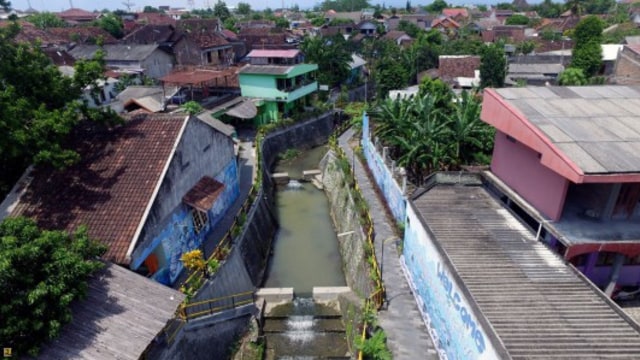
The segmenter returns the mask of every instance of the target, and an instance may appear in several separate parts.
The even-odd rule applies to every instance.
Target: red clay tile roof
[[[184,203],[196,209],[206,213],[213,205],[216,200],[222,192],[224,188],[224,184],[221,183],[210,177],[206,176],[200,179],[185,195],[183,198]]]
[[[61,12],[58,12],[56,15],[64,20],[92,20],[97,18],[98,14],[87,11],[82,9],[76,8],[71,8]]]
[[[475,69],[479,69],[480,63],[480,56],[464,55],[455,55],[451,56],[440,56],[438,69],[440,77],[448,80],[457,77],[475,77]]]
[[[72,143],[82,158],[78,163],[62,171],[40,168],[33,171],[33,179],[11,215],[22,215],[35,218],[39,225],[47,229],[62,229],[72,231],[82,224],[87,224],[89,235],[107,245],[108,249],[103,259],[126,265],[126,254],[147,206],[150,202],[165,166],[172,156],[172,150],[186,116],[147,114],[134,117],[114,129],[98,131],[78,131]]]
[[[138,13],[136,21],[140,23],[158,25],[176,25],[176,20],[169,16],[165,14],[159,13]]]
[[[469,16],[468,12],[466,8],[446,8],[442,10],[442,14],[448,17],[455,18],[453,17],[460,16],[466,18]]]
[[[231,46],[225,38],[223,34],[219,31],[220,27],[218,19],[186,19],[177,21],[176,30],[182,32],[191,39],[202,49],[225,46]]]
[[[94,43],[99,38],[103,39],[104,44],[114,44],[118,41],[109,33],[101,28],[93,26],[85,27],[87,26],[75,26],[77,27],[57,28],[50,28],[46,31],[55,37],[64,39],[70,42],[83,43]]]

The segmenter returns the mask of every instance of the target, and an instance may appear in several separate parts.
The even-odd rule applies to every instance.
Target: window
[[[619,253],[611,252],[603,252],[599,254],[597,261],[596,266],[611,266],[614,264],[616,257]]]
[[[192,212],[191,212],[194,224],[194,229],[196,234],[200,233],[205,226],[206,226],[208,219],[207,213],[205,212],[200,211],[196,209],[192,209]]]

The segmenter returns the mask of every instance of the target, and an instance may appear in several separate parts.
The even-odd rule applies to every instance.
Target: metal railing
[[[181,305],[178,310],[178,318],[187,322],[196,318],[206,315],[211,315],[226,310],[233,309],[239,306],[250,304],[255,302],[255,292],[253,290],[234,294],[205,300]]]

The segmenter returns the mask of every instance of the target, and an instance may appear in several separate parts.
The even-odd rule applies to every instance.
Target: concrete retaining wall
[[[372,293],[373,288],[366,262],[365,247],[367,240],[366,236],[362,230],[355,202],[351,195],[343,174],[338,165],[338,158],[330,151],[321,162],[321,169],[323,173],[323,184],[330,203],[331,216],[335,227],[338,234],[345,234],[337,237],[347,285],[362,297],[367,297]]]

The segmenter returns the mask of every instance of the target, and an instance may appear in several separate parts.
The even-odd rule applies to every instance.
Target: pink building
[[[490,176],[494,181],[495,191],[506,204],[536,231],[538,238],[556,250],[609,295],[622,286],[640,286],[640,88],[623,86],[543,87],[492,89],[485,90],[481,119],[497,129]]]

